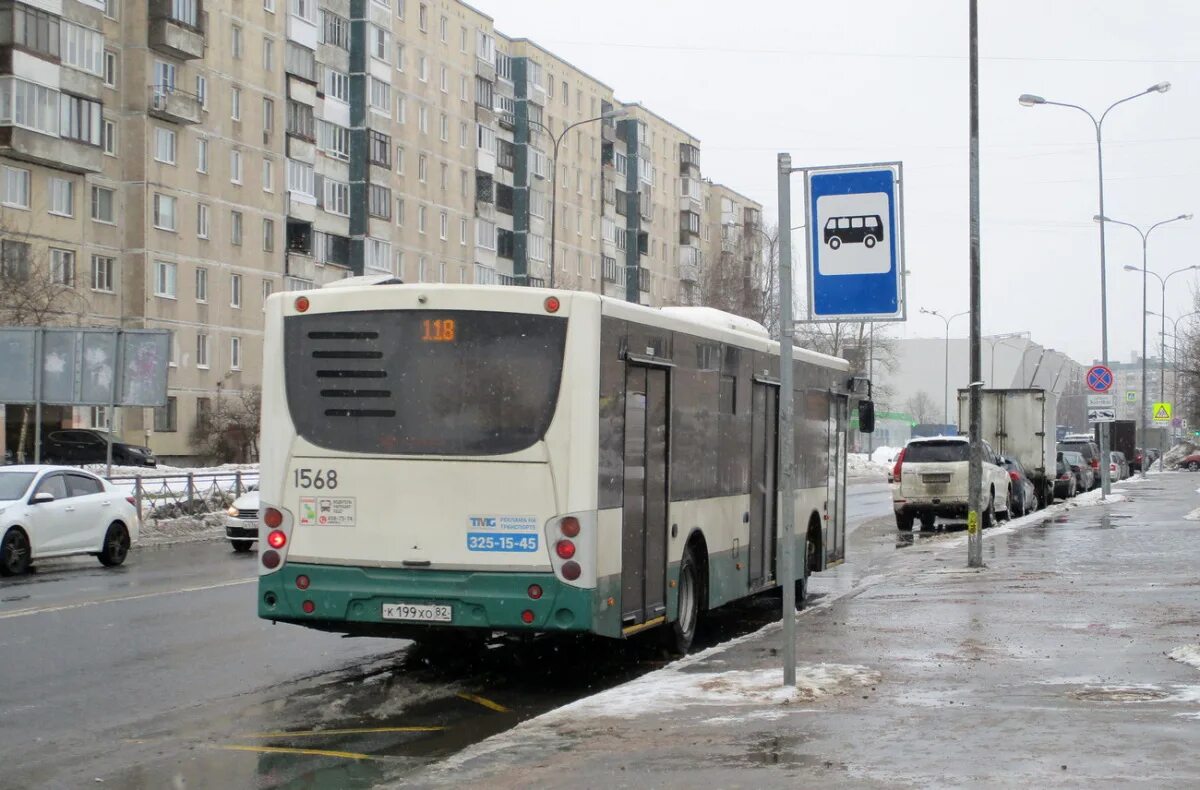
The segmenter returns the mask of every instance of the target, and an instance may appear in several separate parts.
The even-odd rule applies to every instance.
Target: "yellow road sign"
[[[1153,420],[1156,422],[1169,422],[1172,418],[1172,403],[1168,402],[1155,402],[1152,407]]]

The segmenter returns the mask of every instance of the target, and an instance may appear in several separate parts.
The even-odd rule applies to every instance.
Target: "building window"
[[[241,121],[241,89],[237,87],[233,87],[231,90],[231,117],[233,121]]]
[[[349,51],[349,21],[345,18],[338,15],[326,9],[322,9],[322,43],[333,45]]]
[[[50,191],[50,200],[49,213],[65,217],[74,217],[73,201],[74,181],[52,177],[49,179]]]
[[[168,396],[166,406],[154,407],[154,430],[161,433],[174,432],[177,430],[177,414],[176,407],[177,399],[172,396]]]
[[[263,250],[269,252],[273,252],[274,246],[274,220],[269,218],[263,218],[263,225],[262,233],[263,241]]]
[[[68,250],[56,248],[50,248],[51,266],[51,280],[55,285],[73,286],[75,282],[75,252]]]
[[[429,115],[428,108],[424,105],[419,106],[419,131],[423,134],[427,134],[429,126]]]
[[[397,70],[403,72],[405,69],[405,46],[401,43],[397,43],[395,47],[395,66]]]
[[[201,203],[197,205],[197,237],[201,239],[209,239],[209,206]]]
[[[428,32],[428,8],[426,3],[423,2],[419,4],[418,25],[420,32]]]
[[[243,215],[241,211],[231,211],[231,243],[236,246],[241,246],[243,239]]]
[[[206,303],[208,299],[207,289],[208,285],[208,270],[203,267],[198,267],[195,272],[195,300],[200,303]]]
[[[241,338],[237,337],[231,337],[231,344],[230,364],[231,370],[241,370]]]
[[[398,94],[396,104],[396,110],[395,119],[398,124],[406,124],[406,98]]]
[[[262,295],[263,309],[265,312],[266,302],[273,292],[273,281],[269,280],[262,280]]]
[[[336,70],[327,68],[325,72],[326,76],[325,81],[325,90],[326,98],[332,98],[344,102],[349,102],[349,76]]]
[[[110,88],[116,88],[117,84],[117,54],[113,51],[107,49],[104,53],[104,85]]]
[[[370,107],[386,115],[390,112],[391,104],[391,98],[390,85],[374,77],[370,77]]]
[[[428,265],[427,260],[424,256],[420,256],[418,264],[418,282],[427,282],[427,267]]]
[[[155,127],[155,142],[154,157],[157,161],[173,165],[176,163],[176,147],[177,139],[175,131],[159,127]]]
[[[396,209],[395,218],[397,226],[403,226],[405,221],[405,202],[403,198],[397,198],[396,203]]]
[[[92,290],[103,292],[114,292],[114,284],[115,259],[107,256],[93,255],[91,259],[91,286]]]
[[[263,114],[263,129],[265,133],[270,133],[273,129],[273,119],[274,103],[272,99],[267,98],[263,98],[262,102]]]
[[[366,243],[366,256],[365,267],[373,270],[391,273],[391,253],[390,244],[379,239],[367,238]]]
[[[418,164],[418,180],[423,183],[427,180],[427,156],[423,153],[419,155]]]
[[[153,223],[156,228],[171,231],[176,230],[176,197],[155,193],[153,197]]]
[[[448,117],[444,112],[440,116],[440,140],[443,142],[449,142],[449,122]]]
[[[105,154],[112,156],[116,156],[116,123],[105,118],[102,123],[102,148]]]
[[[268,37],[264,37],[263,42],[262,51],[263,69],[268,72],[273,71],[273,64],[274,40]]]
[[[54,58],[60,57],[63,36],[60,33],[61,17],[23,4],[14,4],[5,11],[5,31],[6,37],[11,35],[11,43],[24,49]]]
[[[288,100],[286,107],[287,113],[287,133],[311,141],[315,139],[313,110],[311,106],[294,101]]]
[[[231,54],[234,59],[241,59],[243,52],[243,31],[241,26],[235,24],[231,26]]]
[[[196,75],[196,96],[203,110],[207,110],[208,106],[207,79],[205,75]]]
[[[386,187],[376,184],[370,184],[368,192],[369,204],[369,214],[374,217],[386,220],[390,220],[391,202],[391,190]]]
[[[101,103],[63,93],[59,102],[59,113],[60,117],[59,134],[64,138],[83,142],[98,146],[101,142],[102,107]]]
[[[477,104],[490,110],[493,108],[494,102],[493,86],[491,82],[478,76],[476,78],[476,102]]]
[[[273,160],[264,158],[262,165],[262,187],[265,192],[274,192],[273,181]]]
[[[97,186],[91,186],[91,218],[95,221],[111,224],[115,223],[114,198],[114,190]]]
[[[368,39],[369,49],[371,56],[379,60],[387,62],[388,57],[389,43],[389,34],[384,28],[374,25],[370,25]]]
[[[396,146],[395,159],[396,173],[403,176],[405,173],[404,157],[405,149],[401,146]]]
[[[242,166],[242,154],[240,150],[234,149],[230,151],[230,182],[241,186],[243,177]]]
[[[440,213],[439,238],[444,241],[448,239],[448,215],[445,211]]]
[[[441,92],[448,93],[448,68],[445,66],[441,66],[440,69],[440,85],[439,85]]]
[[[426,228],[426,218],[427,210],[426,206],[422,205],[418,207],[418,232],[424,235]]]
[[[8,239],[0,239],[0,275],[9,279],[21,281],[28,279],[30,268],[30,254],[31,248],[29,244]]]
[[[476,243],[480,248],[488,250],[496,250],[496,225],[492,222],[480,219],[476,219]]]
[[[418,58],[418,78],[420,82],[428,82],[428,61],[426,55],[420,55]]]
[[[207,139],[200,137],[197,141],[197,172],[204,173],[208,173],[208,160],[209,144]]]
[[[348,217],[350,213],[350,189],[348,184],[325,178],[324,183],[323,208],[329,213]]]
[[[206,369],[209,367],[209,336],[205,333],[198,333],[196,339],[196,367]]]
[[[288,191],[310,197],[315,197],[314,172],[312,165],[289,159],[288,164]]]
[[[460,218],[460,245],[467,245],[468,229],[468,224],[466,218]]]
[[[391,164],[390,158],[391,150],[391,137],[381,132],[373,130],[369,130],[369,158],[372,164],[390,168]]]
[[[285,46],[285,72],[297,76],[309,82],[316,82],[316,63],[314,51],[289,40]]]
[[[290,0],[289,6],[291,14],[311,23],[315,24],[317,19],[317,0]]]
[[[156,261],[155,295],[174,299],[177,295],[177,264],[173,262]]]
[[[350,134],[349,129],[324,120],[316,120],[316,133],[317,147],[328,156],[344,161],[349,161],[350,155]]]
[[[242,275],[238,274],[231,274],[231,307],[236,308],[241,308],[242,304]]]

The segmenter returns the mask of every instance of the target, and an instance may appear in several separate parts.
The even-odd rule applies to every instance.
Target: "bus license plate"
[[[399,620],[437,622],[452,622],[452,609],[451,605],[398,603],[382,603],[382,618],[386,620]]]

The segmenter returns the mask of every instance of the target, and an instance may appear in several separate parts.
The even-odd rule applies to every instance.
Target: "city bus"
[[[706,308],[653,309],[588,293],[527,288],[389,282],[277,294],[268,299],[263,371],[258,610],[260,618],[350,635],[391,636],[435,642],[445,637],[506,633],[588,632],[618,639],[656,628],[671,649],[685,653],[702,612],[775,587],[779,547],[778,438],[779,346],[759,324]],[[847,428],[855,387],[845,360],[795,349],[796,577],[801,600],[807,575],[843,559]]]

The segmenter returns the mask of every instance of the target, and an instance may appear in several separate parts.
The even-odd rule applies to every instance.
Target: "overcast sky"
[[[641,102],[702,140],[702,173],[762,201],[769,223],[777,220],[774,168],[777,151],[790,151],[796,166],[899,160],[904,162],[910,318],[898,335],[941,336],[942,321],[916,312],[921,306],[955,313],[966,309],[968,295],[967,0],[739,0],[735,3],[704,0],[473,0],[506,35],[529,37],[613,87],[620,100]],[[1170,92],[1145,96],[1115,109],[1105,123],[1106,215],[1144,226],[1200,208],[1200,3],[1190,0],[980,0],[983,323],[985,333],[1030,331],[1036,341],[1087,362],[1100,355],[1099,256],[1094,126],[1076,109],[1018,106],[1017,96],[1027,91],[1101,112],[1110,103],[1166,79]],[[1125,361],[1140,344],[1141,277],[1121,267],[1141,263],[1141,240],[1133,229],[1109,226],[1108,241],[1110,357]],[[1199,262],[1200,217],[1155,231],[1150,242],[1150,270],[1164,273]],[[1170,280],[1166,311],[1173,317],[1189,311],[1196,280],[1189,271]],[[1157,311],[1161,291],[1151,277],[1150,306]],[[966,318],[953,323],[953,336],[966,335]],[[793,225],[801,222],[803,208],[796,199]],[[1158,329],[1151,326],[1151,355]]]

